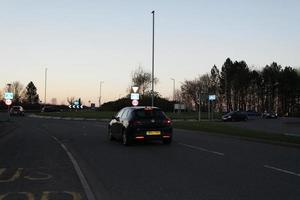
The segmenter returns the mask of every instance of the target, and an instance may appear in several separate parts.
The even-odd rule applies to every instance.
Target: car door
[[[117,114],[112,120],[110,130],[113,136],[118,137],[120,128],[119,129],[120,125],[120,117],[123,113],[124,109],[123,109],[121,110],[117,113]]]
[[[126,122],[127,118],[126,118],[129,111],[129,109],[124,109],[121,115],[120,116],[119,124],[117,132],[118,136],[117,137],[121,138],[122,136],[123,130],[126,126]]]

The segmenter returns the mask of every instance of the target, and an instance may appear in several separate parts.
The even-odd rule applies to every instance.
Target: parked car
[[[247,110],[247,114],[249,118],[249,116],[254,117],[259,117],[262,115],[260,113],[255,111],[256,110]]]
[[[278,116],[277,113],[273,112],[265,112],[262,114],[262,118],[269,119],[277,119]]]
[[[140,106],[138,107],[126,107],[122,109],[118,112],[116,116],[113,116],[108,126],[108,136],[109,140],[120,139],[124,145],[129,145],[136,141],[161,140],[165,144],[171,144],[173,135],[172,123],[171,121],[162,110],[156,107],[150,107]]]
[[[222,120],[225,121],[244,121],[248,120],[248,118],[247,113],[239,111],[234,111],[230,112],[222,116]]]
[[[22,106],[13,106],[10,110],[10,115],[15,115],[24,116],[25,114],[24,115],[24,110]]]

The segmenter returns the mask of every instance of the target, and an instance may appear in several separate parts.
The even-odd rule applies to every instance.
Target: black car
[[[271,119],[277,119],[278,116],[277,113],[273,112],[265,112],[262,114],[262,118]]]
[[[13,106],[10,110],[10,115],[15,115],[24,116],[25,114],[24,115],[24,110],[22,106]]]
[[[117,115],[113,117],[108,126],[108,136],[109,140],[117,139],[121,139],[124,145],[129,145],[136,141],[161,140],[165,144],[170,144],[172,141],[173,132],[172,125],[171,121],[162,110],[156,107],[150,107],[140,106],[138,107],[126,107],[120,110]]]
[[[245,112],[237,111],[233,111],[231,112],[230,112],[222,116],[222,120],[225,121],[244,121],[248,120],[248,117],[246,113]]]

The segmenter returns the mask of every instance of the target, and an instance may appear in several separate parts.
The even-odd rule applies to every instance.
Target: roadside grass
[[[100,111],[102,112],[96,111],[90,111],[80,110],[78,111],[74,111],[56,112],[45,112],[35,113],[35,114],[43,116],[50,116],[59,117],[82,118],[87,118],[104,119],[111,119],[114,114],[115,116],[116,112],[107,111]]]
[[[270,133],[256,130],[248,129],[237,127],[227,124],[223,122],[209,121],[200,121],[202,122],[194,121],[186,121],[189,120],[193,120],[197,119],[199,113],[165,113],[173,120],[183,120],[181,121],[173,121],[174,128],[189,130],[202,131],[208,133],[225,135],[238,137],[252,139],[256,139],[273,142],[289,143],[296,144],[300,145],[300,137],[292,136],[281,134]],[[110,111],[101,111],[81,110],[76,111],[56,112],[35,113],[44,116],[67,117],[74,118],[84,118],[107,119],[112,119],[110,118],[118,112]],[[208,113],[201,113],[201,119],[207,119]]]
[[[56,112],[45,112],[33,113],[35,114],[45,116],[65,117],[72,117],[87,118],[106,119],[112,119],[110,118],[118,112],[110,111],[105,111],[85,110],[80,110],[76,111],[74,110],[70,110],[72,111]],[[198,113],[196,112],[183,112],[179,113],[167,112],[166,115],[172,119],[186,120],[190,120],[194,119],[194,120],[198,119]],[[207,112],[203,112],[202,114],[201,112],[201,119],[208,119],[208,114]],[[220,118],[220,116],[218,113],[214,113],[214,118]]]
[[[189,130],[201,131],[209,133],[226,135],[244,138],[253,139],[258,139],[260,140],[285,143],[300,144],[300,137],[292,136],[290,136],[282,134],[271,133],[255,130],[231,126],[223,122],[218,122],[200,121],[202,122],[194,121],[175,121],[177,122],[173,122],[174,128]]]

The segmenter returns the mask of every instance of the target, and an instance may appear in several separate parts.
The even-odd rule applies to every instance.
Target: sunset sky
[[[36,86],[42,101],[44,94],[44,78],[45,68],[48,68],[47,102],[56,97],[59,103],[66,102],[67,97],[81,97],[85,103],[89,101],[98,103],[100,81],[105,81],[102,85],[102,96],[103,102],[115,99],[126,94],[126,90],[131,84],[131,73],[140,66],[151,73],[152,9],[156,11],[155,42],[155,75],[159,80],[156,90],[166,97],[171,97],[173,84],[171,77],[176,80],[176,89],[185,80],[195,78],[199,75],[209,72],[214,63],[220,68],[228,56],[233,60],[245,60],[250,67],[260,68],[274,61],[284,66],[300,67],[300,1],[294,0],[214,0],[154,0],[150,1],[140,0],[98,1],[54,0],[49,1],[37,0],[0,0],[0,65],[1,69],[0,88],[3,89],[8,82],[19,81],[25,85],[32,80]]]

